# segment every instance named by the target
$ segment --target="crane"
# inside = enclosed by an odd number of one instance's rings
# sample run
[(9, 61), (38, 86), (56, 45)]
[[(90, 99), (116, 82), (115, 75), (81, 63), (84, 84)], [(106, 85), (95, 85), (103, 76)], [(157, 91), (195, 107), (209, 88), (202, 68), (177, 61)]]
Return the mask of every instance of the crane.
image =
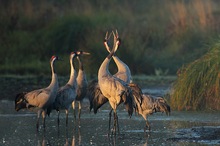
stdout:
[(81, 55), (89, 55), (90, 53), (82, 51), (77, 51), (77, 59), (79, 64), (79, 68), (78, 75), (76, 79), (77, 83), (77, 87), (76, 92), (77, 90), (77, 95), (75, 99), (72, 104), (73, 106), (74, 113), (74, 117), (76, 118), (75, 109), (75, 102), (78, 102), (78, 117), (80, 120), (81, 110), (81, 104), (83, 100), (87, 93), (87, 86), (88, 84), (86, 76), (84, 69), (83, 63), (81, 59)]
[(50, 60), (50, 64), (52, 73), (52, 77), (50, 85), (48, 87), (28, 92), (23, 92), (16, 95), (15, 100), (15, 110), (18, 111), (25, 108), (29, 109), (29, 110), (37, 112), (37, 125), (36, 123), (37, 130), (38, 132), (39, 126), (39, 119), (41, 114), (42, 114), (43, 122), (43, 126), (45, 130), (45, 121), (47, 109), (55, 100), (59, 86), (58, 83), (58, 79), (54, 66), (55, 61), (60, 59), (56, 56), (52, 56)]
[[(89, 85), (88, 92), (90, 103), (90, 112), (92, 108), (93, 109), (95, 114), (96, 114), (98, 109), (104, 104), (109, 101), (107, 100), (108, 99), (104, 96), (102, 94), (99, 87), (98, 82), (97, 80), (92, 80)], [(116, 74), (113, 75), (113, 76), (122, 80), (127, 83), (133, 82), (132, 81), (132, 79), (131, 72), (128, 66), (114, 54), (112, 57), (114, 61), (116, 64), (118, 70)], [(117, 31), (117, 29), (115, 34), (114, 31), (108, 36), (108, 31), (106, 34), (104, 41), (104, 45), (106, 49), (110, 54), (111, 51), (109, 45), (108, 47), (108, 42), (107, 42), (113, 32), (114, 40), (114, 44), (112, 50), (116, 45), (117, 40), (120, 42), (119, 36)]]
[(112, 57), (117, 50), (120, 42), (118, 39), (115, 44), (115, 46), (109, 54), (102, 63), (99, 69), (98, 74), (98, 82), (100, 89), (102, 93), (108, 100), (114, 112), (114, 124), (113, 131), (115, 135), (116, 133), (116, 126), (117, 126), (119, 130), (117, 111), (116, 110), (118, 105), (122, 102), (124, 102), (125, 107), (128, 112), (129, 116), (131, 116), (133, 112), (133, 99), (130, 88), (129, 88), (125, 82), (111, 75), (108, 69), (110, 61)]
[(57, 122), (59, 127), (60, 119), (59, 121), (60, 110), (65, 110), (66, 116), (66, 127), (68, 124), (68, 117), (69, 109), (71, 105), (74, 101), (76, 97), (77, 94), (76, 91), (77, 84), (76, 79), (77, 75), (74, 64), (74, 59), (76, 58), (77, 54), (77, 52), (72, 52), (71, 51), (69, 60), (70, 64), (70, 74), (69, 81), (63, 86), (59, 88), (56, 98), (54, 102), (48, 109), (48, 110), (47, 114), (50, 115), (51, 110), (55, 109), (58, 113), (58, 117)]
[(60, 110), (65, 110), (66, 116), (66, 127), (68, 124), (68, 117), (69, 109), (71, 105), (71, 103), (74, 111), (74, 118), (75, 116), (75, 100), (77, 100), (78, 92), (79, 92), (77, 80), (78, 76), (82, 73), (80, 72), (77, 77), (77, 74), (75, 69), (74, 60), (74, 59), (78, 57), (78, 55), (87, 54), (89, 54), (86, 52), (80, 51), (70, 52), (70, 69), (71, 69), (69, 81), (63, 86), (59, 89), (57, 96), (54, 103), (53, 104), (49, 109), (47, 114), (49, 115), (52, 109), (55, 109), (58, 113), (58, 126), (60, 121), (59, 118)]
[[(170, 107), (162, 97), (153, 97), (142, 93), (141, 89), (137, 84), (131, 83), (128, 85), (132, 88), (133, 96), (135, 97), (134, 100), (136, 105), (136, 109), (135, 110), (144, 118), (146, 122), (146, 125), (144, 129), (145, 132), (147, 127), (148, 129), (149, 130), (150, 130), (150, 126), (149, 122), (147, 118), (147, 116), (152, 114), (156, 112), (164, 112), (168, 115), (170, 115)], [(140, 103), (140, 98), (142, 98), (142, 103)]]

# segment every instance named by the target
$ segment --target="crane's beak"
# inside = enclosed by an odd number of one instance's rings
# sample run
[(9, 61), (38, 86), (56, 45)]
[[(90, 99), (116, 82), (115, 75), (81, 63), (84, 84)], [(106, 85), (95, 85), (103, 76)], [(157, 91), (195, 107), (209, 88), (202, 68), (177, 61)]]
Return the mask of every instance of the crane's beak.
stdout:
[(86, 55), (90, 55), (90, 53), (88, 52), (82, 52), (82, 54)]
[(90, 53), (89, 52), (81, 51), (77, 51), (77, 54), (78, 56), (83, 55), (90, 55)]

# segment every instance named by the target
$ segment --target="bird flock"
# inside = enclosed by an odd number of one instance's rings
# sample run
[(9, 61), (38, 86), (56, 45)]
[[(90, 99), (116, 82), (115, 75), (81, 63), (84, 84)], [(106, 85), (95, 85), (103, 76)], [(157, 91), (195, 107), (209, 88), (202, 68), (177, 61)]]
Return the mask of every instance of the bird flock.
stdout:
[[(76, 118), (75, 104), (79, 103), (78, 104), (78, 119), (80, 119), (82, 105), (82, 102), (85, 97), (89, 99), (90, 107), (90, 112), (93, 108), (95, 115), (100, 107), (108, 102), (111, 107), (109, 114), (109, 133), (111, 132), (114, 134), (119, 133), (119, 127), (117, 111), (117, 108), (122, 102), (128, 114), (131, 117), (134, 111), (142, 116), (146, 122), (144, 129), (145, 132), (147, 128), (150, 131), (150, 125), (146, 117), (156, 112), (163, 112), (169, 115), (170, 113), (170, 107), (162, 97), (153, 97), (142, 93), (142, 91), (138, 84), (134, 83), (133, 84), (131, 72), (129, 68), (116, 54), (121, 42), (117, 30), (115, 32), (113, 31), (109, 34), (107, 31), (104, 41), (104, 45), (106, 49), (109, 53), (101, 64), (99, 69), (97, 79), (92, 80), (88, 84), (84, 67), (82, 59), (82, 56), (90, 55), (90, 53), (83, 51), (75, 51), (70, 53), (70, 76), (68, 82), (64, 85), (60, 87), (59, 86), (57, 74), (54, 66), (55, 62), (61, 60), (56, 56), (52, 56), (50, 60), (50, 65), (52, 74), (51, 81), (48, 87), (27, 92), (18, 93), (15, 98), (15, 110), (18, 111), (21, 109), (26, 109), (37, 113), (37, 120), (36, 127), (38, 132), (39, 128), (39, 122), (40, 116), (42, 116), (43, 122), (43, 127), (45, 131), (45, 120), (47, 115), (49, 116), (52, 110), (57, 110), (57, 122), (59, 127), (60, 120), (59, 117), (61, 110), (65, 110), (66, 118), (66, 127), (68, 124), (68, 119), (69, 111), (72, 105), (74, 117), (75, 120)], [(112, 75), (109, 70), (109, 64), (112, 59), (112, 57), (117, 67), (118, 72)], [(114, 41), (111, 49), (108, 42), (112, 36)], [(79, 68), (77, 73), (74, 62), (77, 58)], [(111, 129), (111, 122), (112, 110), (113, 112), (113, 126)]]

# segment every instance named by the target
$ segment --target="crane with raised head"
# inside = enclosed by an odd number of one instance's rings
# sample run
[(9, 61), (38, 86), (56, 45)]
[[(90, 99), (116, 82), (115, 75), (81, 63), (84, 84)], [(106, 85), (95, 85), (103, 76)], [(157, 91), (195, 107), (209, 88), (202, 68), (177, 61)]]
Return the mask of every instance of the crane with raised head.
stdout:
[[(102, 93), (108, 100), (114, 112), (114, 124), (113, 131), (115, 135), (116, 133), (116, 128), (117, 126), (119, 130), (117, 111), (117, 106), (121, 103), (123, 102), (129, 115), (131, 116), (133, 112), (133, 97), (131, 93), (131, 91), (128, 85), (123, 81), (115, 77), (110, 73), (108, 69), (110, 61), (115, 52), (117, 51), (120, 41), (121, 40), (117, 39), (115, 46), (109, 54), (104, 60), (101, 65), (98, 72), (98, 82), (100, 89), (100, 90)], [(110, 122), (109, 120), (109, 124), (110, 126)]]
[(75, 108), (75, 102), (78, 102), (78, 118), (80, 119), (82, 105), (81, 105), (83, 100), (87, 93), (87, 88), (88, 84), (86, 76), (84, 69), (83, 63), (81, 57), (81, 55), (89, 55), (90, 53), (82, 51), (77, 51), (77, 59), (79, 64), (79, 68), (78, 75), (76, 79), (77, 83), (77, 87), (76, 92), (77, 90), (77, 95), (72, 105), (73, 105), (74, 112), (74, 116), (76, 119)]
[(63, 86), (59, 88), (56, 98), (54, 102), (48, 109), (48, 110), (47, 114), (49, 115), (51, 111), (51, 110), (55, 109), (58, 113), (58, 115), (57, 122), (59, 127), (60, 119), (59, 121), (60, 110), (65, 110), (66, 116), (66, 127), (68, 124), (68, 119), (69, 109), (71, 105), (74, 101), (76, 97), (77, 94), (76, 91), (77, 84), (76, 79), (77, 75), (74, 64), (74, 59), (76, 58), (77, 54), (77, 52), (72, 52), (71, 51), (69, 60), (70, 64), (70, 74), (69, 81)]
[[(92, 80), (94, 81), (91, 81), (88, 87), (88, 95), (90, 102), (90, 112), (93, 108), (94, 113), (96, 114), (98, 109), (104, 104), (109, 101), (107, 100), (108, 99), (104, 96), (100, 90), (97, 80)], [(114, 61), (116, 64), (118, 71), (113, 76), (122, 80), (127, 83), (130, 83), (132, 80), (131, 72), (128, 66), (114, 54), (112, 57)], [(107, 42), (111, 35), (112, 33), (114, 37), (114, 44), (112, 49), (114, 49), (115, 46), (116, 48), (116, 44), (117, 40), (120, 42), (119, 36), (117, 31), (117, 29), (115, 34), (114, 31), (108, 36), (108, 31), (106, 34), (104, 41), (104, 45), (106, 49), (110, 54), (111, 50)]]
[(25, 108), (29, 109), (29, 110), (37, 112), (37, 125), (36, 123), (37, 131), (39, 128), (39, 121), (40, 115), (42, 115), (43, 121), (43, 126), (45, 130), (45, 121), (47, 109), (55, 100), (59, 87), (58, 83), (58, 79), (54, 66), (55, 61), (58, 60), (59, 60), (57, 56), (52, 56), (50, 60), (50, 64), (52, 73), (52, 77), (50, 85), (48, 87), (28, 92), (23, 92), (16, 95), (15, 102), (15, 110), (18, 111)]

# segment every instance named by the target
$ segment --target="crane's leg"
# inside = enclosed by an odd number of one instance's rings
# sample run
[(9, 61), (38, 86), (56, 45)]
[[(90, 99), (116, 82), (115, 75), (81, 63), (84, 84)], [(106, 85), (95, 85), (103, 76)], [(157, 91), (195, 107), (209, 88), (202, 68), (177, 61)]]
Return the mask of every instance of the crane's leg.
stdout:
[(75, 101), (73, 101), (72, 104), (74, 115), (74, 120), (76, 120), (76, 116), (75, 107)]
[(46, 111), (43, 110), (42, 112), (43, 124), (44, 131), (45, 131), (45, 127), (46, 127), (45, 123), (46, 115)]
[(68, 125), (68, 109), (65, 110), (66, 114), (66, 128)]
[(147, 119), (146, 120), (146, 125), (144, 129), (144, 132), (146, 132), (147, 127), (150, 132), (150, 125)]
[(81, 111), (81, 107), (82, 109), (81, 105), (81, 101), (79, 101), (78, 104), (78, 110), (79, 108), (78, 115), (79, 120), (80, 119)]
[(118, 134), (120, 134), (119, 126), (117, 112), (116, 114), (116, 118), (117, 122), (116, 120), (117, 124)]
[(36, 126), (38, 132), (39, 129), (39, 119), (42, 111), (40, 110), (38, 110), (37, 115), (37, 121)]
[(57, 111), (58, 115), (57, 121), (58, 127), (60, 123), (59, 114), (60, 116), (60, 111), (59, 110)]
[(109, 113), (109, 132), (110, 134), (111, 121), (111, 117), (113, 109), (111, 109)]
[(115, 109), (114, 112), (114, 125), (113, 129), (114, 135), (116, 135), (116, 131), (117, 121), (117, 114)]

